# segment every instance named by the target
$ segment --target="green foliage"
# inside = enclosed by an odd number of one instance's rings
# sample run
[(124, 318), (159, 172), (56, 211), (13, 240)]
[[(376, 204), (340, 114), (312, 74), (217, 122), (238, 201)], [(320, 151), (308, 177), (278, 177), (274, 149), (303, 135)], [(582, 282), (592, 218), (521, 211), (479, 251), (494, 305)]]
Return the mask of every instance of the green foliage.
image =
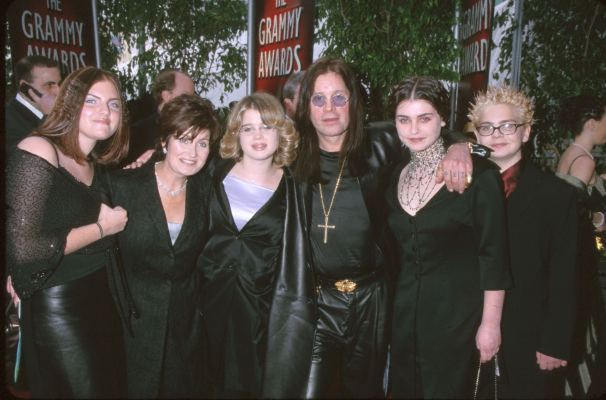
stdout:
[(455, 1), (419, 0), (316, 0), (316, 16), (318, 23), (316, 31), (316, 40), (326, 41), (327, 47), (323, 54), (340, 56), (354, 65), (369, 95), (368, 106), (370, 120), (382, 120), (391, 118), (388, 103), (388, 98), (391, 87), (408, 75), (429, 75), (448, 80), (456, 80), (458, 76), (454, 69), (454, 63), (458, 55), (459, 48), (454, 39), (452, 29), (455, 22)]
[(122, 49), (139, 52), (119, 75), (126, 94), (130, 97), (136, 97), (149, 90), (154, 76), (163, 68), (179, 68), (189, 73), (196, 83), (196, 90), (202, 93), (222, 84), (227, 92), (232, 91), (246, 79), (246, 46), (239, 43), (238, 39), (246, 30), (246, 3), (240, 0), (130, 0), (126, 1), (98, 0), (99, 17), (99, 33), (102, 51), (102, 64), (104, 68), (115, 69)]
[[(558, 154), (564, 150), (571, 136), (571, 132), (564, 132), (559, 123), (559, 115), (567, 110), (560, 110), (559, 104), (564, 98), (582, 93), (589, 93), (600, 96), (606, 96), (606, 8), (600, 1), (594, 0), (577, 1), (565, 0), (533, 0), (524, 2), (523, 11), (523, 40), (520, 88), (534, 98), (536, 106), (534, 132), (539, 134), (535, 153), (539, 162), (552, 168), (557, 161)], [(499, 61), (500, 68), (507, 74), (511, 69), (511, 50), (514, 26), (507, 29), (501, 46), (502, 50)], [(509, 17), (505, 15), (497, 19), (496, 24), (505, 25)]]

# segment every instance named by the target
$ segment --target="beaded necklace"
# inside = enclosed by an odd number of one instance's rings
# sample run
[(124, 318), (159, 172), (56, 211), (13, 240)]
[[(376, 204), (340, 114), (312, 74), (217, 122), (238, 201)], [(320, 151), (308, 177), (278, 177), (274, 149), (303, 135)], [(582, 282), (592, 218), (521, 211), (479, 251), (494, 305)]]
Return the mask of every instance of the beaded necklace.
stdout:
[[(159, 177), (157, 172), (154, 170), (158, 187), (165, 192), (171, 197), (175, 197), (181, 193), (181, 192), (185, 191), (188, 179), (186, 178), (181, 187), (178, 188), (173, 190), (162, 182)], [(156, 167), (162, 162), (158, 162), (154, 164)]]
[(399, 189), (399, 200), (402, 207), (416, 213), (426, 202), (436, 186), (435, 177), (435, 171), (437, 167), (446, 153), (443, 140), (440, 136), (431, 146), (424, 150), (417, 152), (411, 152), (411, 160), (404, 172), (400, 176), (398, 185)]

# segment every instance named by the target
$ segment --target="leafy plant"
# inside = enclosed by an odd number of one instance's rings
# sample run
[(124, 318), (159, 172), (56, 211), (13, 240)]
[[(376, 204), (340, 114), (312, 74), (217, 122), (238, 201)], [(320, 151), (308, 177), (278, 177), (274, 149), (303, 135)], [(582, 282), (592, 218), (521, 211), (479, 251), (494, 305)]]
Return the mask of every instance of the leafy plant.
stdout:
[(368, 95), (368, 120), (381, 120), (391, 118), (387, 101), (391, 87), (408, 75), (429, 75), (448, 80), (456, 80), (458, 76), (453, 67), (459, 50), (452, 31), (455, 21), (455, 1), (419, 0), (316, 0), (317, 21), (316, 40), (323, 40), (327, 46), (323, 54), (339, 56), (351, 63), (357, 70)]
[(102, 52), (102, 64), (104, 68), (115, 69), (122, 51), (126, 50), (132, 54), (136, 54), (119, 74), (126, 94), (130, 97), (137, 97), (150, 90), (153, 77), (164, 68), (179, 68), (190, 74), (194, 80), (197, 92), (205, 92), (220, 84), (224, 86), (226, 92), (230, 92), (244, 82), (246, 77), (246, 46), (239, 42), (239, 38), (246, 30), (246, 3), (239, 0), (132, 0), (126, 1), (98, 0), (99, 18), (99, 30)]
[[(578, 1), (562, 0), (534, 0), (524, 2), (523, 11), (523, 40), (520, 81), (520, 88), (535, 99), (535, 116), (534, 133), (538, 134), (534, 154), (538, 161), (548, 167), (553, 167), (559, 155), (566, 147), (572, 135), (561, 128), (558, 115), (567, 111), (560, 109), (560, 103), (564, 98), (583, 93), (589, 93), (600, 96), (606, 96), (606, 8), (602, 2), (595, 0)], [(500, 26), (507, 26), (501, 45), (499, 65), (505, 76), (505, 82), (512, 68), (511, 52), (513, 33), (516, 26), (510, 15), (504, 14), (495, 20)]]

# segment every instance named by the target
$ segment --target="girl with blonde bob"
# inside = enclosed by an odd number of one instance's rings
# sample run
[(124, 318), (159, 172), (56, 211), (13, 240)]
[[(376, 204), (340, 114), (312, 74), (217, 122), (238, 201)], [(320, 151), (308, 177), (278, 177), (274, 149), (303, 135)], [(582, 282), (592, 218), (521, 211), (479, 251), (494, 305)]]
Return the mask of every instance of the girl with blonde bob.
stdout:
[(302, 225), (301, 199), (289, 167), (296, 157), (299, 135), (277, 99), (267, 93), (255, 93), (239, 101), (229, 116), (226, 132), (220, 143), (221, 160), (215, 164), (210, 199), (210, 238), (198, 261), (202, 281), (201, 296), (198, 306), (203, 317), (207, 334), (210, 378), (216, 397), (300, 397), (310, 362), (313, 313), (313, 285), (305, 259), (306, 248)]
[(228, 119), (226, 133), (221, 140), (220, 147), (220, 154), (223, 159), (234, 159), (241, 162), (243, 154), (239, 139), (240, 129), (243, 124), (243, 115), (249, 110), (258, 110), (264, 125), (275, 128), (278, 134), (278, 148), (273, 155), (273, 164), (277, 167), (290, 166), (296, 157), (296, 153), (298, 145), (299, 135), (290, 119), (286, 118), (281, 108), (273, 96), (263, 93), (257, 93), (241, 100), (234, 108)]

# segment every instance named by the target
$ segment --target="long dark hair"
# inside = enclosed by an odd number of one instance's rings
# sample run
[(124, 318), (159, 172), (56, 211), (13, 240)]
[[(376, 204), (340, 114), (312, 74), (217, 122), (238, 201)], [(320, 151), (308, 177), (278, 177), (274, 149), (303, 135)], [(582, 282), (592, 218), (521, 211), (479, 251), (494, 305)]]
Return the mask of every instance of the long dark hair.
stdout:
[(394, 87), (391, 97), (390, 105), (393, 116), (399, 104), (404, 101), (411, 100), (424, 100), (430, 103), (436, 110), (442, 120), (447, 124), (450, 112), (450, 104), (448, 92), (442, 83), (435, 78), (427, 76), (414, 76), (406, 78)]
[(350, 121), (340, 153), (340, 163), (347, 157), (350, 176), (361, 176), (367, 171), (367, 164), (365, 150), (364, 113), (362, 100), (357, 77), (351, 67), (342, 59), (331, 57), (323, 57), (314, 62), (307, 70), (302, 80), (295, 118), (296, 127), (301, 136), (299, 154), (294, 167), (294, 175), (301, 181), (312, 183), (321, 182), (321, 163), (318, 136), (310, 118), (310, 105), (316, 80), (321, 75), (331, 72), (335, 73), (342, 78), (350, 94), (348, 104)]

